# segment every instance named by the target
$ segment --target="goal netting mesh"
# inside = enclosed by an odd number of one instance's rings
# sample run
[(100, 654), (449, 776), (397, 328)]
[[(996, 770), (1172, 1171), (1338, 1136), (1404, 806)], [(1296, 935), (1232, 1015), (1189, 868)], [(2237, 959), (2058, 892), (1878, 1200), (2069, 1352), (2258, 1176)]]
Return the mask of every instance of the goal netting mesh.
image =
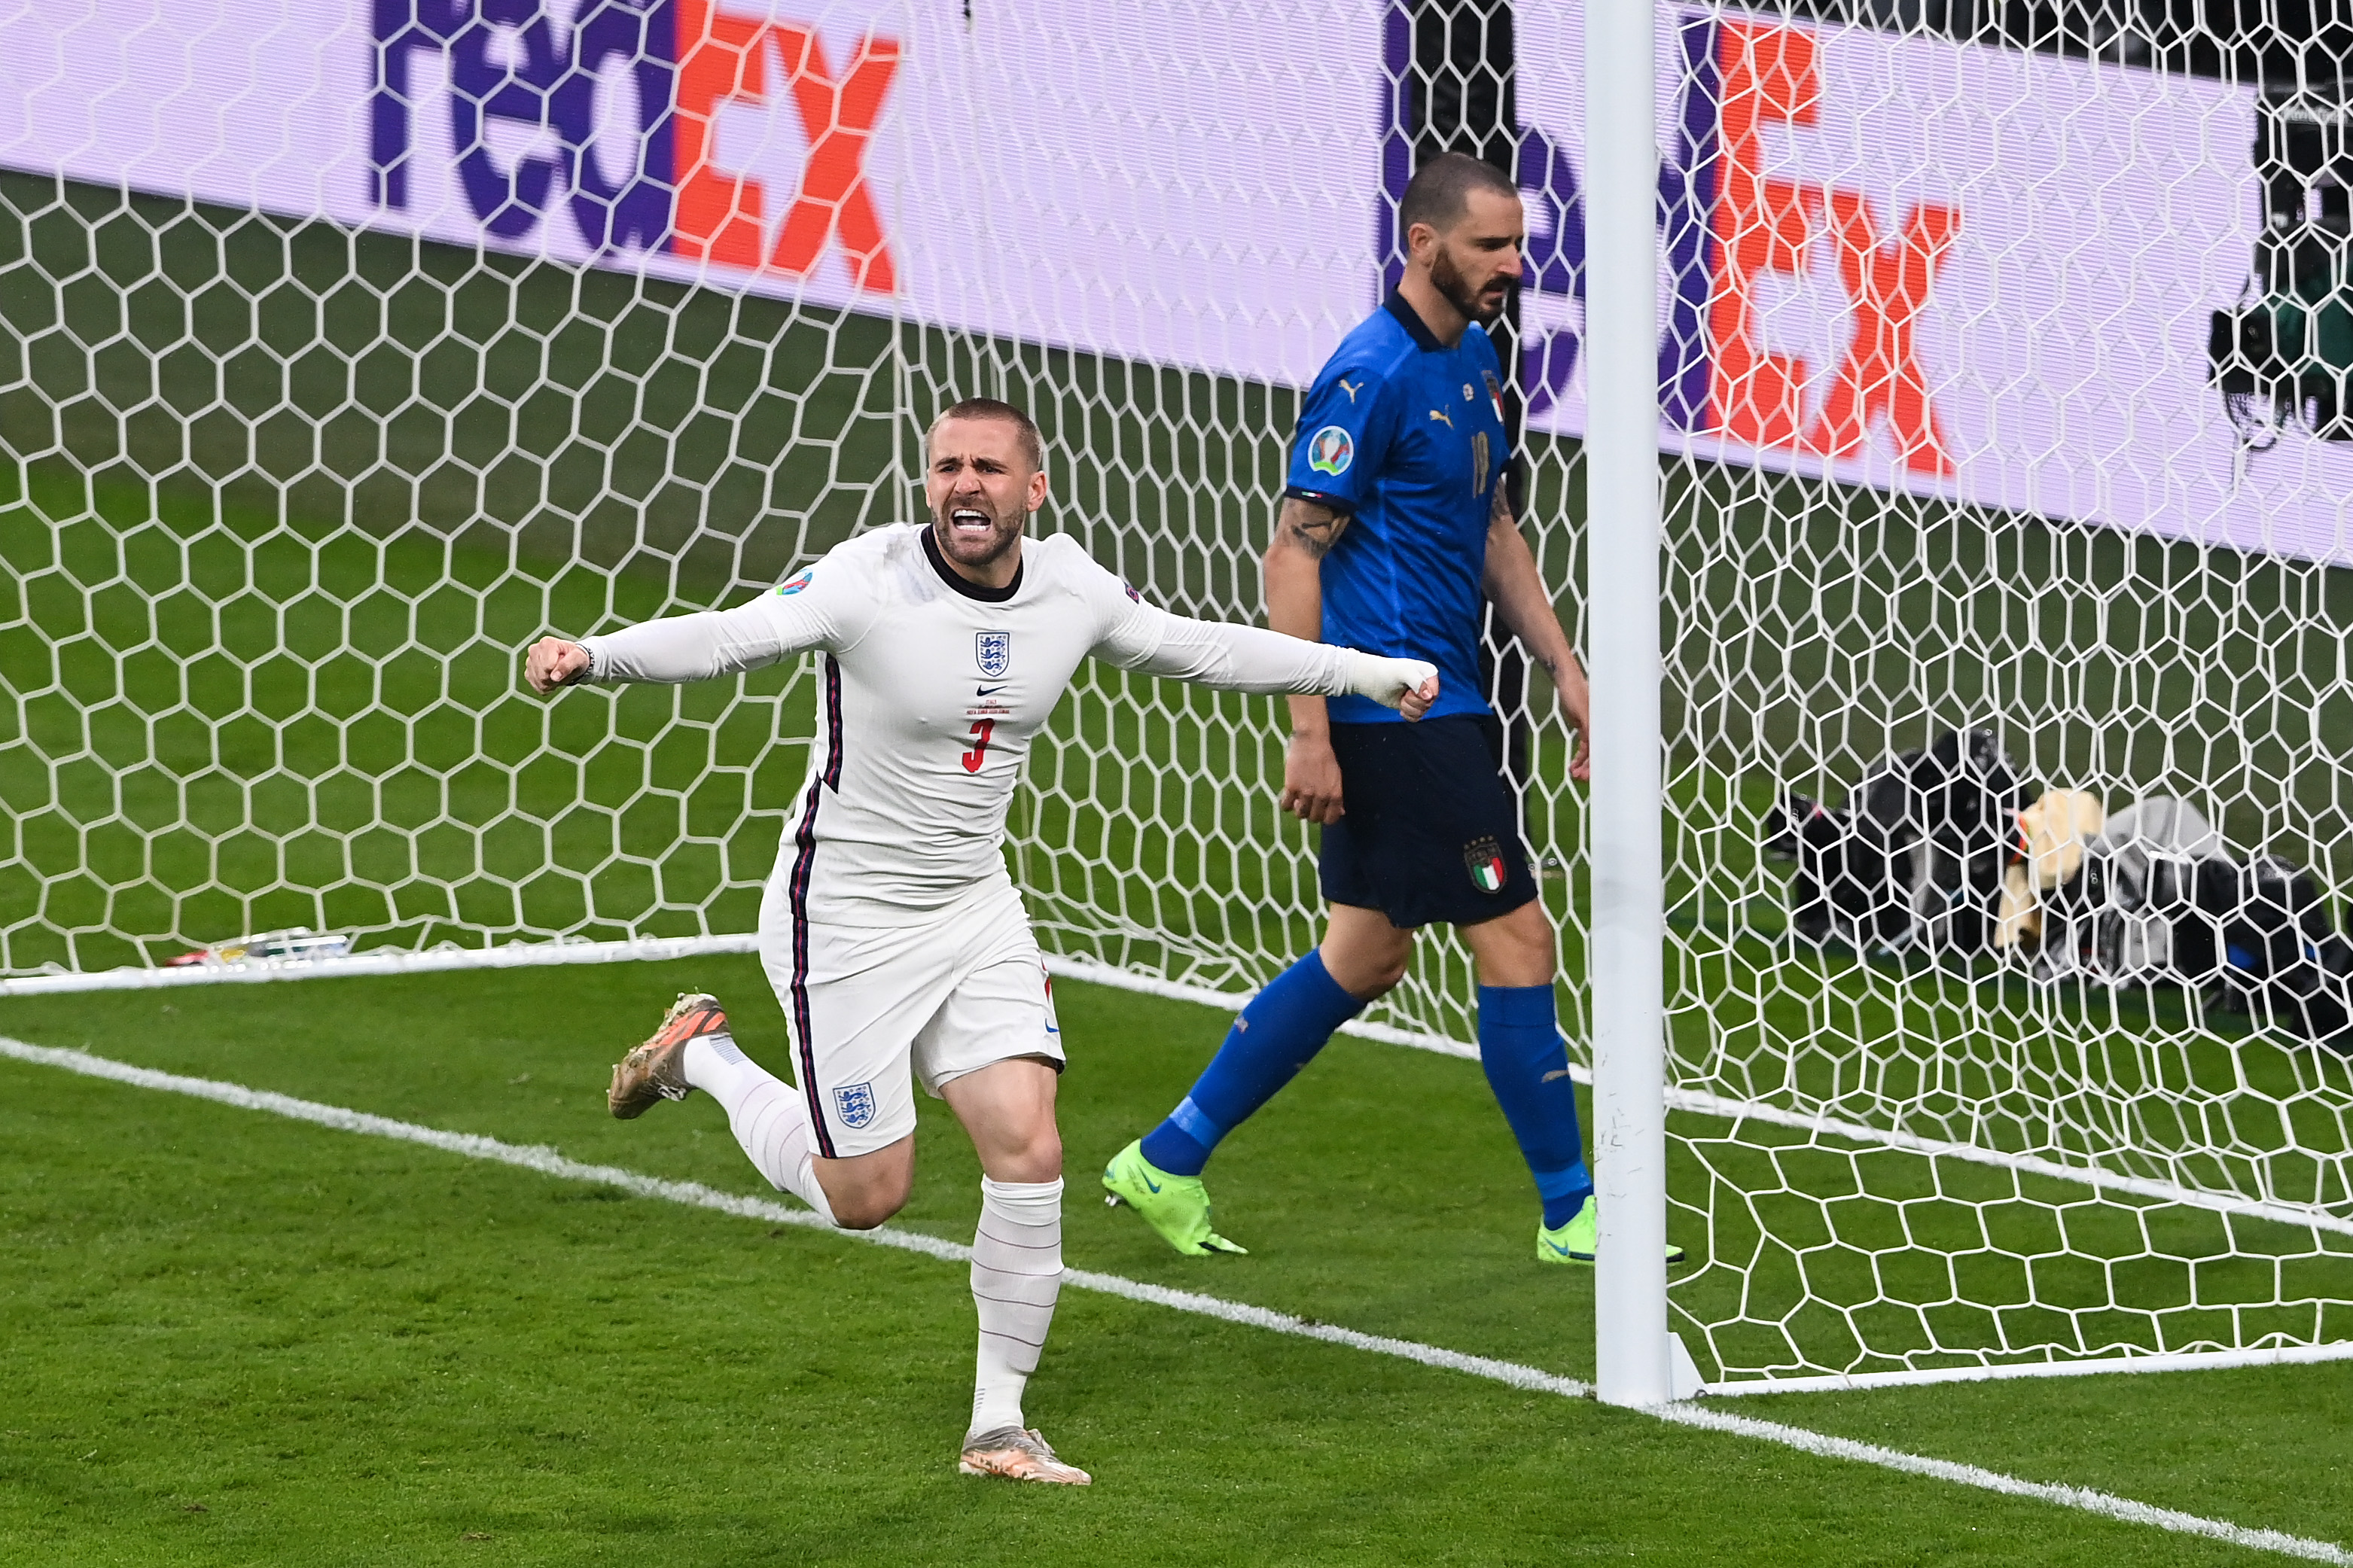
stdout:
[[(515, 679), (525, 642), (741, 599), (859, 530), (919, 516), (920, 431), (955, 396), (1010, 396), (1046, 426), (1055, 495), (1044, 517), (1173, 610), (1250, 618), (1300, 389), (1398, 266), (1392, 202), (1419, 155), (1455, 145), (1510, 164), (1529, 198), (1528, 285), (1505, 329), (1525, 531), (1581, 640), (1583, 137), (1579, 7), (1569, 0), (793, 3), (783, 0), (0, 1), (0, 974), (142, 966), (238, 934), (305, 926), (380, 950), (748, 932), (812, 722), (808, 672), (535, 700)], [(1803, 14), (1658, 7), (1671, 1211), (1675, 1321), (1715, 1383), (2295, 1349), (2353, 1339), (2346, 971), (2333, 913), (2347, 844), (2353, 574), (2348, 108), (2331, 37), (2215, 33), (2186, 9), (1905, 4)], [(1264, 981), (1315, 939), (1314, 836), (1275, 812), (1283, 726), (1276, 705), (1090, 670), (1034, 752), (1009, 850), (1047, 947), (1095, 971), (1234, 994)], [(1584, 972), (1581, 796), (1551, 694), (1501, 647), (1493, 683), (1567, 977)], [(1474, 1039), (1467, 957), (1442, 933), (1369, 1022), (1392, 1036)], [(1587, 1059), (1582, 984), (1563, 990), (1573, 1060)]]

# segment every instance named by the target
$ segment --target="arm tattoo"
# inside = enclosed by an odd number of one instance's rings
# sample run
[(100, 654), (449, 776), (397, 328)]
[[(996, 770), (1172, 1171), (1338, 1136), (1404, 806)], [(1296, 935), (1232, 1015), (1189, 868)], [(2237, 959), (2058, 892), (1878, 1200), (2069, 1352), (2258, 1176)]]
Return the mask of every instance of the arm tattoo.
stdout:
[(1294, 501), (1285, 507), (1281, 522), (1281, 533), (1312, 558), (1319, 561), (1335, 545), (1349, 522), (1348, 515), (1334, 513), (1324, 509)]

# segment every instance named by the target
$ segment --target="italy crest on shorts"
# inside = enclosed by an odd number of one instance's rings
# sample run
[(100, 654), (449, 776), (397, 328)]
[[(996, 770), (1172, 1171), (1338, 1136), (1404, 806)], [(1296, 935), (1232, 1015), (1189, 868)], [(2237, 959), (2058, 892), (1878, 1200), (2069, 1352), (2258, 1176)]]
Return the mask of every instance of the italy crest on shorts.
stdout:
[(976, 634), (976, 661), (981, 675), (992, 679), (1005, 675), (1009, 670), (1011, 638), (1010, 632), (981, 632)]
[(870, 1081), (835, 1089), (833, 1092), (839, 1120), (846, 1127), (853, 1130), (865, 1128), (876, 1115), (876, 1100)]
[(1482, 837), (1471, 842), (1464, 847), (1464, 861), (1472, 880), (1482, 892), (1498, 893), (1504, 887), (1507, 873), (1498, 840), (1493, 837)]

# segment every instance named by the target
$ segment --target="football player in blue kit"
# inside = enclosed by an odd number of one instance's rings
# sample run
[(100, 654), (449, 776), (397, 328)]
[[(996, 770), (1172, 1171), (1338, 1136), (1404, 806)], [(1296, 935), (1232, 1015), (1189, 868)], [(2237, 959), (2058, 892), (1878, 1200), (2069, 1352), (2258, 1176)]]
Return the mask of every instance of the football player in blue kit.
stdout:
[(1485, 603), (1550, 676), (1578, 741), (1571, 773), (1587, 777), (1588, 685), (1504, 492), (1510, 458), (1500, 359), (1483, 327), (1500, 318), (1521, 276), (1525, 224), (1516, 186), (1491, 165), (1454, 153), (1427, 162), (1409, 183), (1398, 211), (1409, 255), (1400, 285), (1340, 343), (1303, 403), (1274, 539), (1263, 558), (1270, 626), (1289, 635), (1430, 660), (1440, 672), (1440, 698), (1418, 725), (1364, 700), (1293, 697), (1282, 807), (1324, 826), (1319, 876), (1331, 911), (1322, 944), (1274, 979), (1244, 1008), (1216, 1058), (1165, 1121), (1114, 1156), (1103, 1177), (1113, 1202), (1131, 1205), (1181, 1254), (1245, 1251), (1215, 1233), (1201, 1173), (1217, 1144), (1296, 1075), (1338, 1026), (1403, 979), (1418, 927), (1453, 923), (1476, 960), (1480, 1053), (1490, 1085), (1529, 1167), (1542, 1206), (1535, 1256), (1550, 1263), (1592, 1262), (1596, 1208), (1555, 1003), (1556, 936), (1527, 862), (1514, 794), (1500, 774), (1502, 727), (1484, 700), (1478, 647)]

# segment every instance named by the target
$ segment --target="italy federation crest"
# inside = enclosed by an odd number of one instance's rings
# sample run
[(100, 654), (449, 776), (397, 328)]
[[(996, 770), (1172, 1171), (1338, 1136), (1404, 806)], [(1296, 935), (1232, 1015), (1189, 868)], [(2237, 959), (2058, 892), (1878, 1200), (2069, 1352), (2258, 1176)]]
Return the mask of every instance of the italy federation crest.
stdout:
[(1507, 873), (1498, 840), (1493, 837), (1482, 837), (1464, 846), (1464, 861), (1472, 880), (1482, 892), (1498, 893), (1504, 887)]
[(976, 635), (976, 660), (980, 674), (989, 678), (1002, 677), (1009, 671), (1011, 637), (1009, 632), (981, 632)]
[(873, 1119), (876, 1112), (876, 1103), (871, 1081), (835, 1089), (833, 1092), (839, 1119), (845, 1127), (854, 1130), (865, 1128)]

